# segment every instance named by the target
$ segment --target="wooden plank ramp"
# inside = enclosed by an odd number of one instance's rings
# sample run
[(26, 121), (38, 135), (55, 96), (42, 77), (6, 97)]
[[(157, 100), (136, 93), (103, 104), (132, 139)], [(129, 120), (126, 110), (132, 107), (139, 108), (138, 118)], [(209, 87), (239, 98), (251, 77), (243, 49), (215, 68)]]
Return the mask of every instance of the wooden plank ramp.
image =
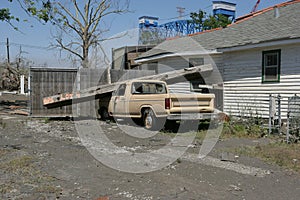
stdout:
[[(114, 91), (117, 86), (121, 84), (127, 82), (125, 81), (119, 82), (92, 87), (82, 90), (71, 93), (70, 92), (56, 95), (43, 98), (43, 105), (49, 108), (53, 108), (60, 107), (77, 103), (98, 99), (104, 96), (108, 95)], [(203, 65), (190, 68), (186, 68), (181, 70), (177, 70), (160, 74), (148, 76), (137, 78), (134, 80), (159, 80), (164, 81), (168, 84), (173, 84), (178, 82), (182, 82), (188, 80), (195, 80), (202, 76), (205, 76), (206, 73), (210, 73), (213, 69), (212, 64)]]

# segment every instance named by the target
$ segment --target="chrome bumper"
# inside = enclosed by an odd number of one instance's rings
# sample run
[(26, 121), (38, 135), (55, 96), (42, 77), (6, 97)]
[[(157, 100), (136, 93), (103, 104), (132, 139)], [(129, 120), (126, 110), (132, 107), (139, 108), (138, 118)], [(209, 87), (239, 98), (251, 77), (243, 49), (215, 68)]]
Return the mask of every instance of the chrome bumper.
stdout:
[(172, 114), (168, 115), (167, 119), (170, 120), (193, 120), (210, 119), (214, 119), (218, 117), (217, 113), (185, 113), (181, 114)]

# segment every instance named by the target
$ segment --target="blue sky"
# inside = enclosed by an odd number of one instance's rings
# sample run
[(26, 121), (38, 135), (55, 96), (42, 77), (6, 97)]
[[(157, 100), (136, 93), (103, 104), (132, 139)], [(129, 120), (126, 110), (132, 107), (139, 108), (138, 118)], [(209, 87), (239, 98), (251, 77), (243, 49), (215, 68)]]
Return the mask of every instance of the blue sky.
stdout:
[[(15, 24), (20, 30), (20, 32), (15, 30), (5, 22), (0, 22), (0, 61), (4, 61), (6, 58), (6, 48), (5, 46), (6, 38), (9, 38), (11, 45), (10, 52), (12, 61), (19, 55), (21, 45), (22, 57), (33, 61), (35, 65), (46, 65), (50, 67), (71, 67), (71, 65), (68, 61), (65, 54), (56, 50), (47, 50), (46, 47), (53, 43), (52, 34), (55, 33), (55, 29), (48, 24), (44, 25), (27, 16), (22, 9), (6, 0), (1, 0), (0, 8), (8, 7), (14, 15), (19, 16), (23, 19), (28, 19), (28, 22), (20, 22)], [(131, 12), (121, 15), (117, 15), (111, 16), (105, 19), (106, 23), (111, 25), (110, 32), (106, 35), (112, 36), (130, 29), (134, 29), (138, 27), (138, 18), (143, 15), (159, 17), (159, 23), (161, 24), (171, 21), (178, 16), (176, 7), (184, 7), (186, 16), (191, 12), (195, 12), (200, 9), (204, 10), (208, 13), (212, 13), (212, 0), (135, 0), (131, 0), (129, 8)], [(257, 0), (230, 0), (228, 1), (237, 4), (237, 16), (241, 16), (247, 14), (251, 11)], [(124, 39), (106, 44), (105, 47), (109, 52), (111, 48), (117, 48), (121, 46), (130, 45), (128, 40)], [(261, 0), (258, 10), (280, 3), (287, 1), (288, 0)]]

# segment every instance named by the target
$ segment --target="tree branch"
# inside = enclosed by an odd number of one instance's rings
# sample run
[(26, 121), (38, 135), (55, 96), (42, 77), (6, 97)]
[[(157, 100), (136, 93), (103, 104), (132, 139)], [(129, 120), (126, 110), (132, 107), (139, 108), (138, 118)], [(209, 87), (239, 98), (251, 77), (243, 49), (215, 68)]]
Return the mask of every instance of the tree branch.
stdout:
[(72, 49), (72, 47), (66, 47), (68, 46), (72, 46), (72, 43), (70, 43), (67, 45), (63, 44), (62, 39), (57, 38), (56, 41), (58, 45), (58, 47), (67, 51), (71, 53), (72, 54), (76, 55), (77, 56), (82, 60), (84, 60), (83, 56), (77, 52)]
[[(59, 1), (58, 4), (63, 11), (66, 12), (67, 15), (72, 18), (72, 20), (78, 24), (81, 29), (83, 29), (83, 25), (82, 24), (79, 20), (79, 19), (74, 16), (69, 10), (64, 7), (66, 6), (63, 6)], [(66, 15), (63, 15), (62, 13), (60, 14), (64, 17)]]

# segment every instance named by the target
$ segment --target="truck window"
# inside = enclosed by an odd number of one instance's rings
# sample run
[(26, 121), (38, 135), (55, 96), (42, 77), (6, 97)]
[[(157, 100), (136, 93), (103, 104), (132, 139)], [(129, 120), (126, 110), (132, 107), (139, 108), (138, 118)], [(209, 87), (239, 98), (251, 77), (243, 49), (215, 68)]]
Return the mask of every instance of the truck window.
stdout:
[(116, 91), (114, 96), (124, 96), (125, 95), (126, 85), (127, 84), (121, 84), (117, 90)]
[(136, 82), (132, 84), (132, 91), (131, 89), (132, 94), (166, 94), (167, 92), (165, 84), (161, 83), (148, 83), (140, 82)]

